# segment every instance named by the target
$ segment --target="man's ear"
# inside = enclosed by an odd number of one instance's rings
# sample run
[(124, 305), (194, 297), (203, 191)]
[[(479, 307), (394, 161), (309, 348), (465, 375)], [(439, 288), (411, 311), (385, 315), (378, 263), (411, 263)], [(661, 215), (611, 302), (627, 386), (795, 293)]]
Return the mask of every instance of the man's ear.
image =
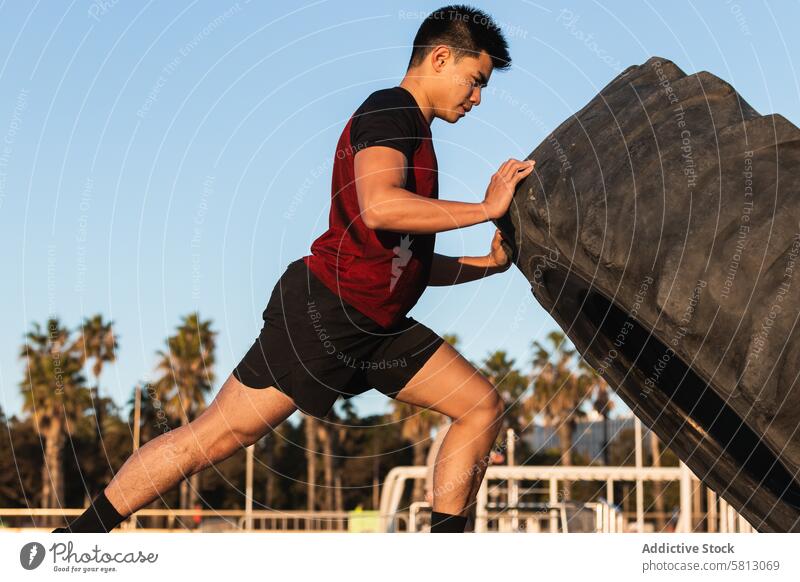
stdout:
[(430, 52), (431, 65), (437, 73), (442, 71), (446, 65), (452, 54), (450, 48), (446, 45), (438, 45)]

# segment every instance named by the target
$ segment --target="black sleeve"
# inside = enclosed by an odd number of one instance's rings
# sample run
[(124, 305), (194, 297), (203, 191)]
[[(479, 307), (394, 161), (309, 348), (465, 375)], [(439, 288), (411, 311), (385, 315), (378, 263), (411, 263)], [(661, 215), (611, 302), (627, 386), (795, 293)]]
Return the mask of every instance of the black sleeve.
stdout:
[(417, 127), (413, 116), (414, 112), (405, 101), (384, 99), (380, 101), (368, 102), (354, 114), (350, 130), (350, 137), (351, 145), (355, 151), (374, 145), (394, 148), (404, 154), (408, 164), (420, 142)]

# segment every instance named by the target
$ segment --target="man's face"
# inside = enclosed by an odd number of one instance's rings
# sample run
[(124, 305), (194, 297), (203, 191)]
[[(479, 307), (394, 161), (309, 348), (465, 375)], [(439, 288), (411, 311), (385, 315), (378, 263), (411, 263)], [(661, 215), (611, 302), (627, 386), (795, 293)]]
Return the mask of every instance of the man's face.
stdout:
[(491, 57), (483, 50), (478, 57), (466, 56), (455, 62), (452, 53), (442, 75), (442, 92), (439, 96), (437, 107), (437, 116), (451, 123), (455, 123), (460, 119), (473, 107), (481, 103), (481, 90), (488, 83), (493, 67)]

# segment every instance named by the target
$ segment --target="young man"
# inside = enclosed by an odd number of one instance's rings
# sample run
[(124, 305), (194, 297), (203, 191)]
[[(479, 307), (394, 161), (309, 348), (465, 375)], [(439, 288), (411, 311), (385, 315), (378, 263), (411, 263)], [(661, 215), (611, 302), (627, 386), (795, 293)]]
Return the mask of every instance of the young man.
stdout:
[(488, 464), (488, 455), (498, 433), (503, 410), (502, 400), (490, 382), (438, 334), (407, 315), (427, 286), (453, 285), (505, 271), (510, 265), (497, 230), (487, 256), (454, 258), (434, 253), (435, 233), (482, 223), (505, 215), (518, 183), (532, 171), (534, 162), (508, 159), (492, 177), (482, 203), (438, 200), (437, 164), (429, 127), (435, 117), (454, 124), (480, 102), (482, 92), (495, 68), (506, 69), (511, 65), (506, 42), (493, 20), (482, 11), (459, 5), (442, 8), (429, 15), (417, 33), (407, 72), (399, 85), (373, 92), (352, 115), (339, 138), (334, 164), (329, 229), (312, 243), (311, 254), (291, 263), (276, 284), (263, 315), (263, 330), (209, 407), (198, 419), (148, 442), (131, 457), (85, 513), (60, 531), (108, 531), (187, 477), (259, 440), (297, 410), (323, 418), (341, 394), (345, 399), (375, 388), (395, 399), (439, 412), (453, 419), (438, 454), (434, 474), (432, 532), (462, 532)]

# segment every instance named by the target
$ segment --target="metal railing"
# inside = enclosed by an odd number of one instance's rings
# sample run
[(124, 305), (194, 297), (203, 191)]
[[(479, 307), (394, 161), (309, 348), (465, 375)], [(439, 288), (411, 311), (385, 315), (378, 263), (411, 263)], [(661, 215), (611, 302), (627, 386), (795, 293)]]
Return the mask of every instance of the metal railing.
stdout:
[[(511, 533), (515, 532), (534, 533), (578, 533), (614, 533), (624, 531), (624, 517), (617, 509), (604, 502), (577, 503), (571, 502), (563, 502), (554, 506), (547, 503), (533, 503), (515, 506), (487, 507), (487, 525), (486, 532)], [(409, 506), (408, 519), (408, 532), (427, 532), (430, 528), (430, 515), (431, 507), (428, 502), (414, 502)], [(555, 522), (550, 518), (553, 512), (559, 517)]]
[[(122, 523), (114, 532), (195, 532), (254, 531), (289, 532), (346, 532), (351, 514), (347, 512), (256, 510), (249, 512), (243, 509), (220, 510), (174, 509), (141, 509)], [(30, 508), (0, 509), (0, 523), (4, 531), (53, 531), (56, 518), (60, 518), (59, 525), (82, 513), (84, 509), (62, 509)], [(253, 527), (247, 531), (245, 527), (248, 518), (252, 519)]]
[[(603, 532), (648, 531), (656, 517), (663, 522), (664, 515), (644, 511), (638, 502), (636, 512), (621, 512), (614, 501), (614, 484), (619, 481), (642, 483), (649, 482), (680, 482), (680, 512), (675, 532), (701, 531), (691, 525), (703, 522), (706, 531), (723, 533), (754, 532), (752, 526), (725, 501), (709, 490), (707, 500), (708, 512), (702, 515), (692, 514), (692, 479), (696, 479), (684, 464), (679, 467), (601, 467), (519, 466), (489, 465), (478, 493), (474, 532), (510, 531), (523, 532), (555, 532), (588, 531)], [(223, 510), (171, 509), (141, 509), (113, 531), (181, 531), (334, 532), (350, 531), (351, 519), (360, 517), (349, 512), (254, 510), (248, 508)], [(425, 524), (420, 515), (430, 507), (424, 502), (412, 503), (406, 511), (399, 508), (408, 482), (426, 478), (427, 470), (423, 465), (392, 468), (381, 489), (378, 532), (421, 531)], [(6, 530), (51, 531), (60, 517), (61, 526), (67, 519), (81, 514), (84, 509), (38, 508), (0, 509), (0, 525)], [(565, 499), (558, 485), (566, 481), (594, 481), (605, 483), (606, 498), (591, 503), (575, 503)], [(521, 492), (522, 482), (545, 483), (547, 487), (525, 489), (524, 493), (535, 493), (545, 501), (526, 502)]]
[[(558, 486), (565, 481), (595, 481), (605, 484), (605, 498), (594, 505), (590, 503), (578, 504), (586, 509), (594, 507), (597, 532), (646, 531), (652, 524), (653, 513), (645, 514), (640, 502), (630, 521), (614, 504), (614, 486), (616, 482), (678, 482), (680, 486), (680, 511), (674, 532), (693, 532), (692, 524), (701, 520), (707, 522), (707, 530), (726, 533), (750, 533), (756, 530), (726, 502), (710, 492), (708, 500), (709, 513), (699, 516), (692, 513), (692, 480), (697, 480), (685, 464), (681, 463), (679, 467), (587, 466), (521, 466), (489, 465), (477, 496), (475, 532), (499, 531), (498, 527), (508, 527), (507, 531), (531, 531), (568, 532), (571, 519), (565, 516), (571, 505)], [(407, 481), (426, 478), (426, 468), (418, 466), (394, 467), (386, 477), (381, 493), (380, 504), (381, 532), (399, 531), (393, 521), (402, 514), (407, 521), (409, 531), (417, 531), (420, 522), (419, 511), (426, 505), (419, 502), (410, 506), (408, 511), (399, 509)], [(534, 516), (520, 504), (520, 484), (524, 481), (546, 482), (546, 501), (538, 505)], [(499, 483), (505, 483), (505, 502), (502, 512), (491, 513), (489, 490), (497, 488)]]

